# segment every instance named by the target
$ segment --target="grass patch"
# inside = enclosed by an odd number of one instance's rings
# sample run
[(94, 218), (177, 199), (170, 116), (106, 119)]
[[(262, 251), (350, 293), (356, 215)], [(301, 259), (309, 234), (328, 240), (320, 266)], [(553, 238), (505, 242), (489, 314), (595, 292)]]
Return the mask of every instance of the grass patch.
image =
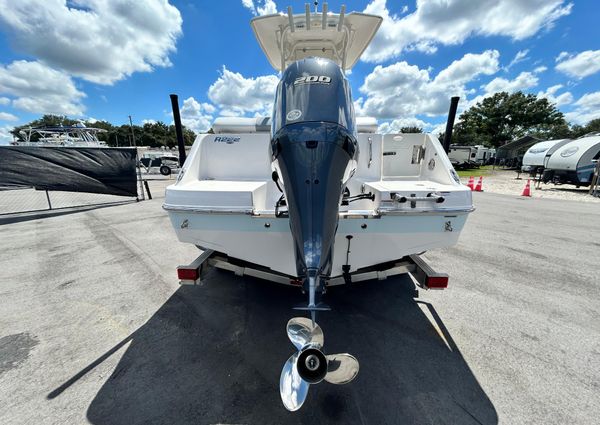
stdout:
[(460, 177), (481, 176), (485, 176), (491, 174), (493, 166), (494, 165), (486, 165), (488, 166), (483, 166), (479, 168), (468, 169), (460, 170), (456, 170), (459, 176)]

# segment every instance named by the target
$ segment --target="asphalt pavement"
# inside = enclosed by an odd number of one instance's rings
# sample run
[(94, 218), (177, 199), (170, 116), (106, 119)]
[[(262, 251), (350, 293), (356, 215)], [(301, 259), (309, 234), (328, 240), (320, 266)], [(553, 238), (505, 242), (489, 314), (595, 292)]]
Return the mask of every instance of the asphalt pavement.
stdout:
[(179, 243), (162, 208), (164, 182), (154, 181), (152, 201), (0, 217), (0, 424), (330, 424), (566, 424), (600, 424), (600, 208), (597, 204), (475, 193), (476, 212), (471, 215), (456, 247), (424, 254), (434, 269), (450, 273), (450, 287), (444, 291), (422, 291), (415, 300), (412, 281), (407, 276), (332, 288), (325, 299), (332, 309), (318, 320), (325, 333), (325, 353), (348, 352), (359, 358), (361, 370), (355, 382), (342, 387), (324, 383), (311, 387), (305, 406), (296, 414), (285, 411), (277, 391), (281, 367), (294, 350), (285, 333), (286, 320), (298, 314), (290, 307), (304, 299), (297, 289), (212, 270), (203, 286), (179, 288), (174, 267), (191, 261), (200, 252), (194, 247)]

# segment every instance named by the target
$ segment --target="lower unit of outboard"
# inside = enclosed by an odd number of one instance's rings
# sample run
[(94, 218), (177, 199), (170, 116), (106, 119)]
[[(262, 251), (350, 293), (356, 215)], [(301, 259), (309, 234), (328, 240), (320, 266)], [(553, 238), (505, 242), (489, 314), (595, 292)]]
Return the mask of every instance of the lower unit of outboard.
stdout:
[(344, 188), (344, 181), (357, 155), (357, 141), (345, 128), (337, 124), (322, 122), (304, 122), (283, 127), (273, 138), (272, 147), (273, 159), (276, 163), (285, 192), (291, 231), (294, 240), (297, 274), (301, 278), (310, 297), (306, 310), (319, 310), (318, 295), (323, 289), (323, 277), (328, 277), (331, 272), (334, 243), (338, 222), (339, 207)]

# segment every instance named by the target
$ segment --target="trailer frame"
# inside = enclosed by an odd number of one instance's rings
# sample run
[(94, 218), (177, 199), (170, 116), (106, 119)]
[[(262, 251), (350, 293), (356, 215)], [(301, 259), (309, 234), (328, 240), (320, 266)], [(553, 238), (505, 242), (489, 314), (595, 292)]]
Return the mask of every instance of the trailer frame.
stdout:
[[(389, 277), (408, 274), (413, 278), (415, 284), (423, 289), (445, 289), (448, 285), (448, 274), (436, 272), (419, 254), (413, 254), (393, 261), (379, 264), (336, 276), (329, 277), (325, 282), (325, 288), (335, 286), (371, 280), (384, 280)], [(215, 268), (230, 271), (239, 276), (249, 276), (290, 286), (301, 287), (303, 282), (296, 277), (281, 273), (259, 265), (230, 257), (225, 254), (212, 250), (206, 249), (193, 261), (187, 265), (181, 265), (177, 267), (178, 276), (180, 285), (199, 285), (203, 284), (210, 268)]]

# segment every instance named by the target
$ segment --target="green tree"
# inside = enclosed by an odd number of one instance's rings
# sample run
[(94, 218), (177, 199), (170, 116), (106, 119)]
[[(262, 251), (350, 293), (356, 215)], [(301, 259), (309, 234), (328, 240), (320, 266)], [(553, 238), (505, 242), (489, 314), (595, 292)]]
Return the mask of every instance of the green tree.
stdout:
[(539, 98), (535, 95), (518, 92), (512, 94), (501, 92), (486, 98), (461, 114), (453, 135), (453, 143), (471, 145), (482, 144), (497, 147), (524, 136), (529, 135), (545, 140), (550, 139), (568, 137), (570, 130), (563, 114), (556, 107), (545, 98)]
[(139, 144), (147, 146), (158, 147), (167, 145), (168, 139), (168, 126), (164, 123), (159, 121), (155, 123), (145, 123), (141, 130), (142, 135)]
[(598, 132), (600, 132), (600, 117), (596, 119), (592, 120), (584, 127), (585, 133)]
[(590, 133), (595, 133), (600, 132), (600, 118), (597, 118), (590, 121), (584, 126), (576, 124), (571, 126), (569, 138), (578, 138)]
[[(164, 147), (173, 148), (177, 146), (177, 139), (174, 125), (168, 125), (163, 122), (159, 121), (154, 123), (147, 123), (142, 126), (134, 125), (133, 130), (137, 146)], [(132, 146), (132, 131), (129, 124), (125, 124), (118, 126), (106, 121), (83, 122), (84, 126), (99, 128), (106, 130), (106, 132), (98, 133), (98, 139), (105, 142), (110, 146)], [(11, 133), (20, 140), (24, 140), (24, 136), (19, 133), (22, 129), (30, 127), (57, 126), (69, 126), (81, 123), (81, 121), (69, 118), (68, 116), (45, 115), (40, 118), (20, 126), (14, 127)], [(186, 145), (192, 145), (197, 135), (191, 130), (183, 126), (183, 131), (184, 141)], [(31, 140), (35, 141), (39, 136), (33, 135)]]
[(570, 138), (577, 138), (582, 136), (587, 133), (586, 132), (586, 128), (587, 127), (576, 124), (571, 126), (570, 131)]
[(401, 133), (423, 133), (423, 129), (420, 127), (412, 126), (408, 126), (406, 127), (402, 127), (400, 130)]

